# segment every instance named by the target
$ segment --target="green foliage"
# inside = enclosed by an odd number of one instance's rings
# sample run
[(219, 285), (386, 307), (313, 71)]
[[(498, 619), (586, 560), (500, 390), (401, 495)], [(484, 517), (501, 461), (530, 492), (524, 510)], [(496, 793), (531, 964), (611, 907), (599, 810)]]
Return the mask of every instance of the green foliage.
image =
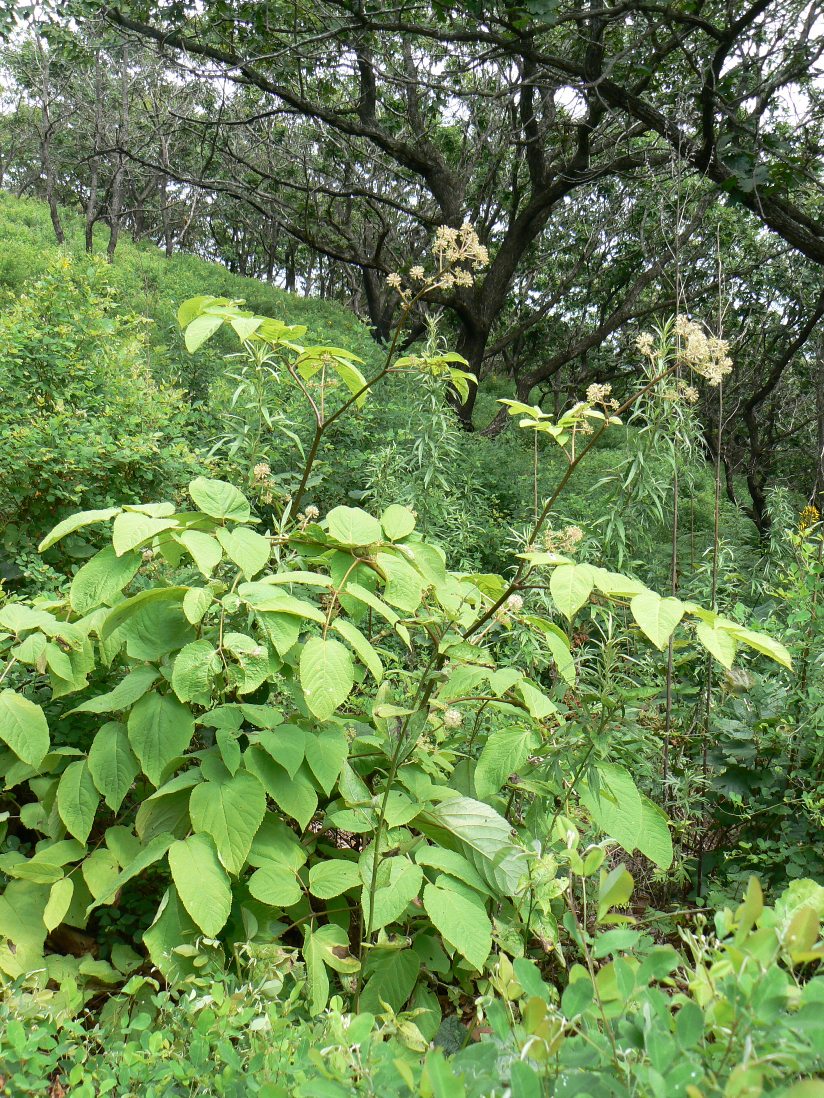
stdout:
[[(43, 577), (43, 567), (26, 564), (35, 543), (67, 509), (140, 499), (187, 480), (196, 463), (183, 440), (185, 409), (179, 393), (155, 382), (145, 365), (145, 331), (140, 319), (121, 312), (109, 285), (104, 264), (64, 259), (51, 266), (0, 317), (0, 388), (4, 393), (0, 419), (0, 533), (5, 558)], [(76, 561), (92, 551), (77, 537), (62, 546)], [(81, 582), (91, 587), (97, 580), (88, 571)], [(112, 582), (109, 568), (104, 582)]]
[[(20, 1097), (62, 1090), (82, 1097), (111, 1092), (126, 1098), (177, 1094), (311, 1098), (315, 1095), (475, 1098), (570, 1094), (726, 1098), (733, 1094), (818, 1098), (824, 1085), (812, 1077), (824, 1071), (824, 977), (820, 974), (821, 946), (814, 946), (824, 905), (821, 887), (802, 880), (766, 908), (756, 878), (750, 880), (743, 904), (717, 912), (714, 927), (702, 921), (684, 932), (681, 947), (658, 942), (650, 927), (613, 913), (629, 897), (633, 880), (624, 869), (622, 878), (602, 873), (594, 891), (600, 915), (587, 929), (570, 913), (570, 967), (559, 990), (527, 956), (499, 954), (482, 984), (469, 1022), (442, 1016), (437, 998), (427, 989), (402, 1009), (422, 965), (413, 949), (395, 950), (388, 969), (373, 965), (359, 1014), (349, 1013), (339, 996), (312, 1019), (284, 988), (293, 977), (324, 995), (328, 968), (346, 971), (334, 951), (347, 943), (340, 927), (330, 923), (313, 934), (301, 964), (278, 945), (256, 953), (248, 981), (218, 975), (206, 965), (173, 992), (133, 970), (137, 959), (128, 948), (117, 954), (123, 975), (133, 972), (122, 992), (108, 1001), (99, 1019), (71, 1017), (82, 1001), (71, 978), (36, 994), (18, 984), (7, 989), (0, 1010), (0, 1093)], [(462, 901), (441, 913), (449, 925), (472, 906)], [(583, 878), (584, 898), (595, 877)]]
[[(423, 959), (435, 948), (446, 971), (467, 987), (489, 972), (493, 954), (518, 956), (533, 933), (557, 942), (565, 860), (576, 874), (596, 871), (605, 849), (581, 859), (570, 842), (576, 825), (559, 819), (561, 807), (631, 853), (638, 849), (664, 870), (673, 858), (666, 818), (639, 790), (627, 770), (592, 755), (596, 740), (560, 710), (565, 684), (544, 684), (508, 657), (506, 639), (513, 628), (554, 638), (542, 671), (559, 662), (569, 676), (569, 638), (561, 628), (525, 613), (519, 590), (544, 589), (571, 627), (591, 599), (625, 620), (627, 591), (632, 593), (631, 616), (659, 647), (676, 628), (704, 622), (784, 664), (789, 658), (779, 643), (684, 601), (676, 614), (661, 614), (659, 597), (634, 580), (549, 552), (523, 552), (515, 577), (450, 572), (441, 550), (420, 536), (414, 513), (394, 503), (378, 515), (338, 504), (324, 516), (285, 509), (276, 528), (262, 524), (245, 495), (228, 482), (201, 476), (190, 481), (185, 510), (168, 501), (92, 510), (62, 521), (42, 542), (49, 552), (77, 534), (111, 522), (111, 539), (81, 568), (63, 599), (8, 602), (0, 609), (0, 649), (4, 657), (0, 765), (11, 804), (8, 850), (0, 860), (7, 882), (0, 912), (0, 971), (12, 979), (124, 982), (115, 942), (90, 974), (86, 960), (42, 952), (46, 935), (61, 926), (99, 938), (104, 913), (138, 886), (142, 897), (133, 938), (170, 983), (201, 966), (276, 943), (302, 963), (306, 982), (289, 979), (311, 1016), (323, 1012), (336, 989), (400, 1011), (415, 993)], [(208, 297), (180, 309), (187, 335), (203, 316), (234, 328), (248, 358), (273, 363), (312, 407), (317, 423), (294, 509), (329, 424), (367, 395), (393, 361), (366, 383), (349, 377), (350, 359), (338, 350), (298, 345), (294, 329)], [(387, 974), (399, 947), (411, 953), (394, 985)], [(629, 898), (619, 886), (611, 904)]]

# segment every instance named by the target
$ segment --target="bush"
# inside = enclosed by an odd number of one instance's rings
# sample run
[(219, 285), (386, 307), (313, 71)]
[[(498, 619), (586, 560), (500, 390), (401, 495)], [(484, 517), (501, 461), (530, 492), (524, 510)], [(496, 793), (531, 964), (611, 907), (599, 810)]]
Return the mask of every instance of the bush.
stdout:
[[(65, 510), (154, 497), (185, 484), (198, 465), (183, 440), (186, 409), (178, 393), (155, 382), (146, 366), (145, 326), (140, 319), (121, 311), (111, 289), (104, 263), (61, 259), (0, 315), (0, 388), (5, 396), (0, 411), (0, 544), (9, 563), (16, 563), (24, 578), (47, 575), (34, 559), (32, 549)], [(76, 538), (64, 548), (81, 558), (91, 551)]]

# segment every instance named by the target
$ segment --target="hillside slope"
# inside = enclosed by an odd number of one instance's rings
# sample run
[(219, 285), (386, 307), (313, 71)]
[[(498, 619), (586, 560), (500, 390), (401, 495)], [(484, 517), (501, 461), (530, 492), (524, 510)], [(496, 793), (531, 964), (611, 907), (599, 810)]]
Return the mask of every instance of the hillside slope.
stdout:
[[(149, 338), (156, 356), (155, 367), (161, 367), (165, 360), (178, 359), (183, 347), (174, 315), (180, 302), (197, 295), (208, 294), (244, 300), (252, 310), (282, 319), (286, 323), (307, 325), (312, 342), (342, 344), (370, 362), (380, 354), (366, 327), (351, 313), (337, 304), (292, 294), (265, 283), (231, 273), (222, 265), (181, 253), (169, 259), (152, 243), (135, 243), (125, 236), (118, 245), (110, 279), (118, 294), (122, 309), (144, 316), (154, 322)], [(46, 204), (36, 200), (19, 198), (0, 192), (0, 289), (18, 294), (25, 283), (41, 276), (62, 252), (77, 257), (84, 256), (82, 219), (75, 211), (61, 211), (67, 241), (61, 250), (56, 243)], [(98, 238), (98, 253), (105, 254), (106, 230), (101, 226)]]

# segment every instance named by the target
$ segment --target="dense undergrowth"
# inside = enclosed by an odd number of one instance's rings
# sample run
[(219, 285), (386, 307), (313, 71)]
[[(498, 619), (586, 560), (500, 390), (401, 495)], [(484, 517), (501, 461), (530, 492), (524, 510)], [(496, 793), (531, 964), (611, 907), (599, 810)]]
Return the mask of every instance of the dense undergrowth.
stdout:
[[(597, 385), (554, 415), (523, 404), (510, 408), (519, 426), (492, 440), (460, 433), (444, 398), (467, 378), (435, 329), (416, 347), (380, 349), (346, 312), (238, 280), (199, 260), (124, 247), (112, 269), (71, 248), (46, 249), (43, 209), (3, 200), (5, 306), (0, 321), (2, 540), (7, 578), (0, 604), (0, 839), (0, 973), (3, 979), (1, 1093), (17, 1094), (467, 1095), (818, 1096), (822, 1058), (822, 774), (821, 523), (777, 496), (774, 545), (749, 543), (744, 519), (719, 505), (712, 472), (703, 465), (685, 380), (714, 385), (727, 368), (724, 347), (681, 317), (643, 338), (625, 393)], [(468, 227), (444, 238), (428, 282), (401, 292), (405, 314), (449, 272), (481, 263), (478, 241)]]

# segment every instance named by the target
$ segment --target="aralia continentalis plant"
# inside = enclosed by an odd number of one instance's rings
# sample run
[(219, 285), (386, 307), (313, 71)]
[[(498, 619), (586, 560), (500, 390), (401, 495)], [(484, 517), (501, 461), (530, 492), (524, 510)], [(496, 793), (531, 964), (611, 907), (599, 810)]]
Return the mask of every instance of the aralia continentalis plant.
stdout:
[[(464, 394), (470, 378), (455, 353), (396, 355), (399, 332), (418, 302), (447, 279), (466, 280), (485, 258), (470, 227), (438, 233), (434, 275), (411, 271), (409, 287), (399, 278), (403, 312), (384, 366), (367, 380), (356, 357), (342, 348), (305, 345), (305, 330), (249, 313), (240, 303), (203, 296), (183, 304), (179, 316), (190, 352), (221, 329), (233, 332), (250, 366), (299, 391), (314, 423), (290, 499), (268, 530), (238, 487), (202, 476), (189, 484), (188, 499), (81, 512), (60, 523), (41, 543), (44, 550), (71, 533), (97, 548), (72, 577), (65, 596), (4, 603), (0, 609), (0, 730), (6, 850), (0, 857), (0, 972), (12, 979), (124, 982), (144, 963), (139, 952), (106, 946), (96, 961), (53, 952), (60, 926), (96, 940), (104, 909), (127, 904), (148, 913), (133, 940), (170, 983), (226, 956), (279, 957), (312, 1014), (325, 1009), (334, 982), (364, 1010), (435, 1009), (434, 974), (451, 972), (465, 982), (481, 979), (495, 954), (507, 954), (534, 935), (554, 949), (566, 885), (552, 851), (565, 816), (586, 828), (596, 847), (639, 851), (662, 868), (673, 858), (667, 817), (603, 752), (582, 765), (563, 750), (568, 717), (562, 696), (577, 683), (570, 633), (595, 602), (627, 617), (661, 650), (677, 628), (728, 667), (740, 649), (789, 663), (781, 644), (691, 603), (662, 597), (636, 580), (535, 545), (570, 474), (643, 392), (669, 374), (669, 363), (617, 409), (602, 389), (553, 420), (538, 409), (512, 404), (528, 427), (551, 436), (570, 459), (510, 577), (453, 572), (441, 549), (420, 536), (413, 510), (393, 503), (377, 515), (343, 504), (320, 516), (306, 492), (330, 425), (361, 407), (384, 376), (400, 370), (429, 374)], [(535, 635), (545, 659), (532, 673), (500, 655), (515, 624)], [(553, 614), (533, 614), (530, 601), (534, 587), (547, 588)]]

